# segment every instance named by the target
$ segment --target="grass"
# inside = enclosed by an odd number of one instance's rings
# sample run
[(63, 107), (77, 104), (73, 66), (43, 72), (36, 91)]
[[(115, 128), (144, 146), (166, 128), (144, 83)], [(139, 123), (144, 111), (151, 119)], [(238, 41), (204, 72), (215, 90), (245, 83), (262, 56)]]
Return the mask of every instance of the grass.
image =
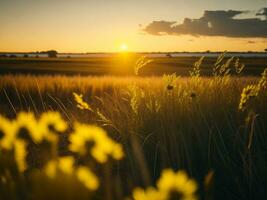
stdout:
[[(217, 199), (223, 194), (229, 198), (233, 195), (244, 195), (248, 192), (247, 188), (251, 182), (245, 179), (255, 179), (256, 183), (263, 178), (256, 169), (251, 176), (245, 172), (248, 162), (242, 157), (245, 153), (246, 141), (245, 115), (237, 110), (242, 90), (246, 85), (257, 82), (258, 78), (230, 78), (225, 80), (209, 78), (201, 78), (197, 80), (190, 78), (180, 78), (174, 90), (167, 90), (165, 84), (161, 78), (157, 77), (152, 78), (120, 77), (84, 77), (76, 76), (72, 77), (60, 76), (14, 76), (10, 75), (1, 77), (1, 112), (13, 118), (20, 110), (34, 111), (37, 115), (48, 110), (58, 110), (69, 122), (78, 121), (95, 124), (102, 126), (101, 121), (96, 113), (78, 110), (72, 96), (72, 92), (82, 93), (92, 108), (97, 109), (111, 122), (104, 127), (108, 132), (127, 147), (131, 148), (129, 141), (130, 135), (135, 134), (140, 142), (148, 166), (151, 179), (155, 181), (162, 169), (168, 167), (175, 169), (185, 169), (201, 183), (209, 170), (215, 170), (216, 183), (225, 186), (216, 188)], [(263, 153), (257, 143), (264, 143), (266, 128), (266, 95), (258, 100), (256, 110), (260, 115), (254, 128), (255, 134), (253, 149), (258, 153), (253, 155), (262, 162), (264, 158), (257, 158)], [(147, 94), (146, 98), (141, 98), (137, 113), (133, 112), (129, 104), (130, 96), (126, 93), (128, 85), (134, 82)], [(136, 183), (143, 183), (139, 173), (138, 164), (131, 159), (134, 158), (133, 152), (128, 152), (123, 171), (128, 171), (124, 176)], [(148, 107), (149, 102), (159, 101), (161, 106), (158, 112)], [(265, 167), (253, 161), (249, 160), (257, 170)]]
[[(125, 77), (103, 76), (84, 76), (44, 75), (40, 76), (32, 75), (3, 75), (0, 79), (0, 106), (1, 114), (13, 119), (21, 111), (32, 111), (37, 117), (48, 110), (59, 111), (72, 130), (74, 121), (96, 125), (106, 130), (110, 137), (123, 145), (125, 156), (123, 160), (113, 165), (112, 172), (115, 184), (106, 181), (108, 189), (112, 185), (113, 192), (107, 189), (102, 193), (111, 194), (106, 198), (121, 199), (130, 195), (135, 186), (144, 187), (155, 184), (163, 169), (183, 170), (198, 183), (198, 193), (199, 199), (263, 199), (266, 195), (267, 166), (266, 153), (267, 140), (266, 136), (267, 124), (267, 95), (265, 90), (256, 97), (252, 98), (244, 111), (239, 110), (240, 97), (245, 86), (258, 83), (259, 77), (224, 76), (220, 77), (186, 77), (166, 76), (143, 77), (129, 76)], [(93, 111), (79, 109), (73, 97), (73, 92), (83, 95), (84, 100), (89, 104)], [(65, 148), (68, 143), (65, 138), (61, 138), (59, 155), (69, 155)], [(98, 198), (103, 198), (100, 191)], [(207, 182), (209, 175), (211, 180)]]

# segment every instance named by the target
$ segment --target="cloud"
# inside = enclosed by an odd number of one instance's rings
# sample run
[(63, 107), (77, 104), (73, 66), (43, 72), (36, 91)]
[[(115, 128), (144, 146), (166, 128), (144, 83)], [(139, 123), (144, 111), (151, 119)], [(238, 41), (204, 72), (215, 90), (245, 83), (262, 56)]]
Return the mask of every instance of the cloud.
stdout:
[[(221, 10), (213, 11), (205, 11), (203, 16), (197, 19), (185, 18), (182, 24), (178, 24), (174, 21), (154, 21), (146, 26), (143, 31), (149, 34), (156, 35), (183, 35), (206, 36), (221, 36), (230, 37), (251, 38), (255, 37), (262, 38), (267, 38), (267, 8), (263, 8), (258, 12), (254, 18), (244, 18), (240, 19), (235, 17), (241, 14), (247, 13), (247, 11), (228, 10), (228, 11)], [(266, 16), (266, 19), (262, 19), (258, 17), (256, 17), (261, 15), (262, 16)]]
[(249, 41), (246, 43), (253, 44), (257, 42), (254, 41)]
[(267, 8), (263, 8), (255, 15), (258, 16), (263, 16), (267, 17)]

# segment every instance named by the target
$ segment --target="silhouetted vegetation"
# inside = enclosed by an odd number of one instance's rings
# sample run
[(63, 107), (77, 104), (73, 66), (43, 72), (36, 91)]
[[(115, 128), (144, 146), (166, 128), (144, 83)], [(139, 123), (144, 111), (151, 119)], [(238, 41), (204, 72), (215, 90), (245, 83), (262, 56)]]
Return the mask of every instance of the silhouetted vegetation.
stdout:
[(48, 51), (44, 51), (40, 52), (43, 53), (47, 54), (49, 58), (56, 58), (58, 53), (56, 50), (50, 50)]

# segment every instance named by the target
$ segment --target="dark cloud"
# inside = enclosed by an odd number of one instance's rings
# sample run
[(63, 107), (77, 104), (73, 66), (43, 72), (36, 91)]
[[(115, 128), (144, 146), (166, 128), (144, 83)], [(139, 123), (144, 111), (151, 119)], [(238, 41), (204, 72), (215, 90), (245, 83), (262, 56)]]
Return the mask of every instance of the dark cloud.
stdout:
[(267, 17), (267, 8), (263, 8), (255, 15), (258, 16), (263, 16)]
[[(197, 36), (214, 36), (237, 37), (252, 37), (267, 38), (267, 19), (264, 20), (260, 18), (251, 18), (239, 19), (235, 18), (236, 16), (248, 12), (244, 11), (228, 10), (228, 11), (219, 10), (217, 11), (205, 11), (203, 16), (199, 19), (195, 19), (185, 18), (182, 24), (177, 24), (176, 22), (164, 21), (154, 21), (148, 25), (143, 29), (146, 33), (154, 35), (182, 35), (187, 34)], [(267, 8), (265, 8), (256, 14), (259, 15), (267, 16)]]
[(257, 42), (254, 41), (248, 41), (249, 44), (253, 44)]
[(144, 31), (151, 34), (156, 35), (162, 35), (163, 33), (163, 32), (167, 34), (168, 33), (172, 32), (173, 26), (176, 22), (160, 21), (154, 21), (143, 29), (145, 30)]

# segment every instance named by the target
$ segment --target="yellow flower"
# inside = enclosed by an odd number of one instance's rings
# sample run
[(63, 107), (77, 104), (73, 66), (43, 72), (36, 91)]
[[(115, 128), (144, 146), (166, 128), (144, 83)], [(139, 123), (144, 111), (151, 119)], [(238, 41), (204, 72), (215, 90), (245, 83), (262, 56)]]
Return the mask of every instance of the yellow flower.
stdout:
[(21, 172), (25, 171), (27, 167), (26, 158), (27, 153), (26, 148), (27, 145), (25, 141), (21, 140), (17, 140), (14, 142), (15, 158), (19, 171)]
[(74, 163), (74, 158), (70, 156), (67, 156), (60, 158), (58, 162), (59, 166), (59, 169), (63, 172), (70, 175), (71, 174), (73, 173), (74, 167), (73, 169)]
[(84, 184), (87, 189), (92, 190), (96, 190), (99, 186), (99, 181), (97, 177), (95, 175), (89, 168), (83, 167), (79, 167), (76, 172), (77, 176), (78, 179)]
[(133, 199), (136, 200), (174, 200), (172, 199), (179, 200), (196, 200), (197, 198), (195, 194), (195, 193), (197, 189), (197, 185), (195, 181), (189, 178), (185, 172), (183, 171), (179, 171), (175, 173), (172, 169), (167, 169), (163, 171), (161, 176), (157, 183), (157, 188), (149, 187), (149, 188), (145, 190), (138, 188), (136, 188), (133, 192)]
[(134, 189), (133, 194), (133, 199), (136, 200), (164, 200), (166, 198), (163, 193), (160, 193), (159, 191), (152, 187), (150, 187), (146, 190), (142, 190), (144, 189), (138, 188)]
[(73, 94), (74, 98), (75, 102), (76, 100), (77, 106), (77, 107), (81, 109), (82, 110), (89, 110), (93, 112), (93, 109), (89, 106), (90, 105), (83, 100), (83, 96), (81, 93), (80, 95), (74, 92)]
[(96, 176), (89, 168), (85, 167), (78, 167), (76, 170), (74, 167), (74, 158), (70, 156), (66, 156), (60, 158), (56, 160), (52, 160), (48, 162), (44, 169), (45, 174), (51, 179), (56, 177), (59, 171), (60, 172), (70, 176), (74, 175), (82, 184), (84, 184), (87, 189), (92, 190), (96, 190), (99, 186), (99, 182), (97, 177)]
[(71, 134), (70, 138), (70, 142), (69, 149), (74, 152), (84, 155), (89, 151), (87, 144), (91, 142), (92, 146), (90, 152), (95, 159), (100, 163), (104, 163), (108, 160), (108, 156), (110, 156), (114, 159), (118, 160), (122, 158), (123, 157), (123, 153), (122, 146), (114, 141), (108, 137), (106, 132), (102, 129), (98, 127), (90, 125), (87, 125), (76, 123), (74, 127), (75, 131)]
[(75, 130), (75, 132), (71, 134), (69, 138), (70, 142), (69, 149), (74, 152), (76, 152), (82, 154), (82, 155), (86, 153), (86, 141), (87, 137), (86, 134), (88, 131), (87, 126), (85, 125), (80, 124), (76, 123), (74, 126)]
[(123, 151), (121, 144), (116, 143), (118, 144), (113, 144), (112, 153), (112, 155), (115, 160), (119, 160), (123, 158), (124, 154)]
[(92, 156), (101, 163), (103, 163), (107, 161), (109, 155), (110, 156), (116, 160), (120, 160), (123, 156), (123, 153), (122, 148), (120, 144), (116, 143), (108, 137), (106, 133), (103, 129), (96, 127), (94, 127), (95, 136), (94, 134), (94, 136), (95, 144), (92, 149), (91, 152)]
[(49, 178), (54, 178), (56, 176), (57, 166), (57, 161), (53, 160), (52, 160), (48, 162), (44, 168), (44, 170), (46, 174)]
[(73, 173), (74, 169), (74, 158), (70, 156), (64, 156), (66, 157), (62, 157), (57, 160), (52, 160), (48, 162), (44, 169), (46, 174), (49, 178), (54, 178), (56, 175), (58, 170), (66, 174), (71, 175)]
[(177, 193), (178, 193), (182, 200), (193, 200), (197, 199), (195, 195), (195, 193), (197, 189), (197, 185), (195, 181), (190, 179), (184, 171), (179, 171), (175, 173), (172, 169), (167, 169), (163, 171), (161, 176), (157, 183), (157, 186), (160, 192), (167, 194), (169, 198), (170, 198), (172, 194)]
[[(17, 117), (15, 124), (16, 134), (18, 134), (21, 128), (25, 128), (28, 131), (29, 135), (33, 141), (38, 142), (42, 139), (41, 134), (38, 128), (38, 123), (33, 113), (31, 113), (22, 112), (18, 114)], [(24, 137), (23, 139), (25, 139)]]
[(13, 148), (13, 144), (15, 140), (16, 136), (15, 124), (14, 121), (11, 121), (0, 115), (0, 132), (3, 134), (0, 139), (0, 147), (4, 149), (11, 150)]
[(34, 142), (39, 143), (45, 138), (49, 140), (56, 140), (56, 136), (52, 133), (54, 132), (49, 128), (53, 127), (55, 131), (59, 132), (63, 132), (67, 129), (67, 125), (65, 121), (61, 117), (59, 113), (55, 112), (47, 112), (42, 114), (39, 121), (36, 119), (33, 113), (20, 112), (15, 120), (9, 120), (1, 116), (0, 117), (0, 132), (3, 132), (4, 135), (2, 139), (0, 137), (0, 147), (11, 150), (15, 141), (18, 137), (21, 139), (28, 140), (27, 135), (17, 135), (21, 133), (21, 129), (26, 129), (29, 135), (28, 135)]
[(56, 138), (54, 134), (53, 130), (51, 130), (51, 126), (55, 131), (60, 132), (65, 132), (68, 127), (66, 122), (62, 119), (61, 115), (57, 112), (56, 112), (48, 111), (50, 112), (43, 113), (40, 118), (39, 121), (38, 128), (42, 133), (42, 137), (46, 138), (46, 139), (54, 141)]

